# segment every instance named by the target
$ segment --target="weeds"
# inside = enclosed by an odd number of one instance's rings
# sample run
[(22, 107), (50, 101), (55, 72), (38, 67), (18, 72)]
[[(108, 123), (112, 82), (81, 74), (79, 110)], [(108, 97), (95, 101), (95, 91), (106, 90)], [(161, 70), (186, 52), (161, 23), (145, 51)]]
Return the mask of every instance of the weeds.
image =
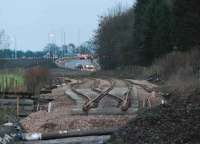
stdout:
[(162, 87), (162, 91), (164, 91), (172, 94), (173, 96), (171, 100), (172, 101), (176, 101), (182, 99), (188, 100), (192, 100), (194, 103), (198, 98), (199, 100), (200, 88), (200, 61), (199, 59), (200, 55), (200, 51), (197, 46), (197, 49), (196, 47), (192, 51), (188, 52), (174, 52), (167, 55), (159, 59), (149, 68), (144, 73), (150, 75), (154, 73), (158, 73), (160, 75), (161, 79), (165, 81), (164, 85)]
[(2, 71), (0, 73), (0, 90), (1, 92), (5, 92), (12, 91), (12, 92), (23, 89), (24, 85), (24, 81), (23, 72), (22, 70), (18, 71), (12, 71), (14, 72)]

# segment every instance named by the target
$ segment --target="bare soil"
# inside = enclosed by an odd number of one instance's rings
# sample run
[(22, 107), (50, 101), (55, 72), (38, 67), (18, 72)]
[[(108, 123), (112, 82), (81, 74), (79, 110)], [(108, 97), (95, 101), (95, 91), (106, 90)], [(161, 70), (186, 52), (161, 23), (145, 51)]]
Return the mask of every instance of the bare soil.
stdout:
[(200, 116), (200, 104), (186, 104), (182, 103), (176, 103), (176, 105), (167, 105), (155, 107), (155, 108), (139, 112), (137, 117), (133, 120), (126, 126), (119, 131), (114, 134), (112, 138), (108, 144), (164, 144), (200, 144), (200, 122), (199, 124)]
[[(106, 128), (119, 128), (125, 126), (136, 114), (135, 112), (131, 113), (127, 113), (122, 111), (118, 105), (119, 104), (116, 100), (111, 98), (112, 97), (105, 96), (100, 102), (97, 109), (99, 113), (95, 114), (95, 107), (93, 110), (93, 114), (87, 114), (83, 111), (81, 115), (74, 115), (72, 111), (81, 111), (85, 100), (80, 98), (84, 102), (77, 102), (79, 99), (74, 97), (72, 92), (66, 95), (66, 91), (70, 91), (71, 87), (70, 86), (71, 83), (83, 82), (78, 86), (78, 89), (86, 90), (91, 88), (94, 84), (95, 79), (87, 78), (82, 78), (78, 80), (70, 79), (71, 82), (64, 84), (53, 90), (51, 94), (47, 94), (46, 97), (53, 99), (51, 112), (48, 113), (47, 110), (48, 104), (46, 104), (44, 109), (40, 111), (33, 113), (26, 118), (20, 121), (22, 126), (26, 132), (40, 132), (45, 133), (49, 132), (62, 130), (79, 129)], [(114, 93), (118, 94), (122, 96), (128, 90), (126, 85), (123, 80), (115, 79), (116, 83), (114, 90), (113, 88)], [(109, 80), (105, 79), (99, 79), (98, 77), (97, 81), (99, 81), (98, 88), (103, 91), (109, 88), (111, 84)], [(111, 112), (111, 114), (103, 114), (112, 109), (114, 110), (119, 109), (119, 110)], [(140, 95), (133, 95), (134, 98), (131, 99), (138, 101), (138, 96), (141, 97)], [(138, 106), (136, 105), (129, 109), (133, 109)], [(149, 88), (150, 90), (152, 86), (150, 84)], [(121, 88), (121, 92), (119, 94), (118, 92)], [(146, 94), (149, 96), (151, 93)], [(66, 76), (65, 79), (69, 79)], [(77, 94), (76, 97), (80, 97)], [(116, 115), (113, 113), (119, 113)], [(148, 87), (148, 84), (145, 85)]]

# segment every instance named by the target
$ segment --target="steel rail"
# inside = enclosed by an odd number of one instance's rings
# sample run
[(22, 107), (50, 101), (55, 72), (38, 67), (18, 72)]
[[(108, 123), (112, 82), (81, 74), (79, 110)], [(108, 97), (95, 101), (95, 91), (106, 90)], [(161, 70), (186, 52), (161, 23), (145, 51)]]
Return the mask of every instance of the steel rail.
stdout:
[(70, 84), (71, 90), (76, 94), (81, 96), (86, 99), (86, 103), (91, 100), (89, 96), (82, 93), (76, 90), (78, 89), (76, 87), (84, 83), (83, 81), (79, 82)]
[[(97, 92), (95, 93), (101, 94), (102, 92), (103, 91), (99, 89), (95, 86), (98, 86), (99, 81), (98, 83), (97, 80), (98, 79), (93, 79), (94, 81), (94, 83), (92, 87), (91, 86), (92, 91)], [(120, 103), (124, 100), (123, 99), (117, 96), (113, 95), (109, 93), (107, 93), (107, 97), (108, 96), (115, 99), (116, 100)]]
[(107, 95), (108, 95), (109, 92), (113, 89), (115, 84), (114, 83), (111, 79), (110, 81), (110, 87), (105, 91), (100, 94), (95, 98), (86, 103), (83, 107), (84, 112), (85, 111), (89, 111), (89, 109), (98, 107), (98, 103), (99, 103), (101, 99)]
[(135, 83), (135, 82), (128, 80), (127, 79), (128, 82), (134, 85), (138, 86), (142, 88), (146, 91), (150, 93), (153, 91), (158, 91), (156, 89), (150, 88), (144, 84)]
[(123, 111), (127, 111), (131, 106), (131, 98), (130, 100), (132, 90), (133, 88), (132, 83), (131, 85), (129, 81), (125, 81), (126, 84), (128, 88), (128, 90), (124, 95), (124, 100), (122, 104), (121, 109)]

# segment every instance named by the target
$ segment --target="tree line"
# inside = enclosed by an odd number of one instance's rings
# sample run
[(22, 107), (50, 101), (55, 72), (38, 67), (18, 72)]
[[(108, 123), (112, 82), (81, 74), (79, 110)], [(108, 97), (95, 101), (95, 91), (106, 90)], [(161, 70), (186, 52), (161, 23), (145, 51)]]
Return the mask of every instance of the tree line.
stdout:
[(33, 51), (29, 50), (25, 51), (19, 50), (15, 50), (12, 46), (11, 38), (5, 33), (5, 30), (0, 30), (0, 58), (5, 58), (9, 59), (14, 58), (41, 58), (58, 57), (56, 58), (68, 56), (75, 55), (79, 53), (84, 54), (91, 54), (95, 53), (95, 45), (94, 45), (92, 40), (87, 41), (82, 43), (81, 45), (77, 46), (74, 44), (73, 43), (65, 44), (61, 46), (59, 46), (55, 43), (49, 43), (43, 48), (39, 51)]
[(94, 45), (92, 41), (87, 41), (83, 43), (79, 46), (74, 45), (76, 44), (70, 43), (66, 45), (59, 46), (53, 43), (46, 44), (48, 45), (46, 47), (45, 45), (44, 52), (45, 52), (52, 56), (52, 55), (56, 55), (58, 57), (63, 57), (73, 55), (75, 55), (79, 53), (84, 54), (89, 54), (94, 53), (95, 49)]
[(35, 52), (31, 51), (30, 50), (26, 51), (17, 50), (17, 51), (9, 49), (1, 49), (0, 52), (0, 58), (12, 59), (13, 58), (40, 58), (44, 56), (45, 52), (43, 51), (39, 51)]
[(94, 53), (95, 49), (92, 43), (93, 42), (86, 42), (77, 47), (73, 44), (64, 45), (60, 47), (57, 45), (53, 43), (51, 43), (47, 44), (43, 50), (34, 52), (34, 51), (29, 50), (27, 51), (17, 50), (17, 51), (9, 49), (9, 48), (4, 49), (0, 49), (0, 58), (5, 58), (9, 59), (14, 58), (43, 58), (55, 56), (58, 57), (63, 57), (71, 55), (74, 55), (79, 53), (84, 54), (90, 54)]
[(170, 52), (175, 51), (187, 51), (196, 46), (200, 44), (200, 11), (199, 4), (200, 6), (200, 1), (196, 0), (137, 0), (135, 4), (130, 8), (128, 10), (124, 10), (120, 7), (113, 9), (108, 15), (100, 17), (99, 26), (94, 37), (100, 64), (103, 69), (112, 69), (116, 68), (120, 66), (133, 65), (137, 65), (146, 66), (150, 65), (158, 58)]

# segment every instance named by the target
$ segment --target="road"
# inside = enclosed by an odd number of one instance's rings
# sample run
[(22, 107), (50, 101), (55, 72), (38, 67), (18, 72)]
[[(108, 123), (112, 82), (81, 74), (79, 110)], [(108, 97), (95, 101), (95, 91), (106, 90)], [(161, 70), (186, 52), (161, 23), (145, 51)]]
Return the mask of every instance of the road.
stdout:
[(87, 65), (91, 65), (91, 63), (92, 65), (91, 60), (87, 60), (73, 59), (75, 60), (70, 60), (65, 62), (65, 67), (71, 69), (75, 69), (76, 65), (78, 64)]
[(69, 58), (64, 60), (62, 59), (57, 59), (55, 62), (55, 63), (58, 67), (63, 68), (69, 69), (76, 70), (76, 66), (80, 64), (84, 66), (85, 65), (94, 65), (97, 70), (100, 70), (100, 64), (99, 66), (98, 61), (97, 59), (93, 59), (92, 61), (89, 59), (80, 59), (77, 57), (72, 57), (74, 58)]

